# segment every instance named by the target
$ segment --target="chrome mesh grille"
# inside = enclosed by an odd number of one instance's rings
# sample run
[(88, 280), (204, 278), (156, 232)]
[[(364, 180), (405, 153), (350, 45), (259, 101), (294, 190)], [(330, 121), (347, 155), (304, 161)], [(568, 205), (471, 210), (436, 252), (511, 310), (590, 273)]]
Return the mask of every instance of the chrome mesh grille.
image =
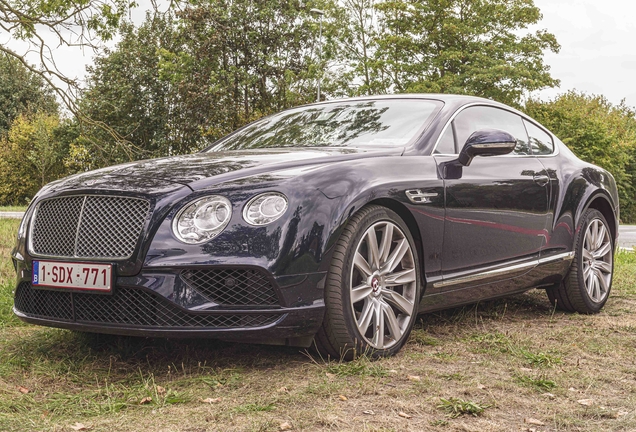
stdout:
[(38, 255), (60, 257), (95, 258), (129, 258), (133, 253), (147, 217), (150, 205), (147, 200), (135, 198), (88, 195), (56, 198), (43, 201), (38, 205), (32, 225), (31, 243), (32, 251)]
[(281, 314), (242, 313), (238, 314), (193, 313), (183, 310), (162, 297), (145, 290), (125, 287), (115, 287), (113, 295), (105, 295), (33, 289), (31, 283), (23, 282), (18, 286), (15, 296), (15, 308), (20, 312), (33, 317), (59, 319), (90, 324), (103, 324), (122, 327), (139, 326), (167, 329), (209, 328), (213, 329), (234, 328), (253, 328), (273, 324), (281, 318)]
[(33, 250), (39, 254), (46, 255), (55, 255), (72, 257), (74, 255), (77, 229), (82, 206), (85, 198), (80, 196), (75, 196), (44, 201), (39, 204), (36, 217), (32, 229), (32, 244)]

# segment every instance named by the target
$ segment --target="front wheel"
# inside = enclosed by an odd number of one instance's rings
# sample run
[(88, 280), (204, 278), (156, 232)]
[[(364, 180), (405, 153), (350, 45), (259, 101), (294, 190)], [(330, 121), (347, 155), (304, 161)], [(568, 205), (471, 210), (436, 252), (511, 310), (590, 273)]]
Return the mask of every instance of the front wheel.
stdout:
[(605, 304), (609, 296), (612, 281), (614, 248), (613, 239), (606, 220), (602, 213), (594, 209), (588, 209), (582, 217), (576, 234), (574, 246), (575, 256), (570, 271), (562, 283), (558, 286), (547, 290), (549, 298), (553, 305), (563, 310), (588, 314), (599, 312)]
[(416, 319), (421, 290), (419, 261), (413, 239), (406, 225), (395, 212), (381, 206), (367, 206), (354, 215), (345, 227), (335, 248), (325, 288), (326, 311), (322, 326), (315, 338), (317, 351), (335, 358), (351, 359), (360, 354), (367, 354), (375, 357), (392, 355), (398, 351), (407, 340)]

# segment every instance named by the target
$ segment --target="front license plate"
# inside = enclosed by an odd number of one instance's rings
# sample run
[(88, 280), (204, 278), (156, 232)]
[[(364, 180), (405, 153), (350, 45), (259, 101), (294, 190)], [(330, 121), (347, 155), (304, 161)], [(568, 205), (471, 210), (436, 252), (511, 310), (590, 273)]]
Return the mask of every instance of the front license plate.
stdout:
[(54, 262), (55, 261), (33, 261), (32, 283), (34, 287), (62, 288), (98, 292), (110, 292), (112, 288), (112, 266), (109, 264)]

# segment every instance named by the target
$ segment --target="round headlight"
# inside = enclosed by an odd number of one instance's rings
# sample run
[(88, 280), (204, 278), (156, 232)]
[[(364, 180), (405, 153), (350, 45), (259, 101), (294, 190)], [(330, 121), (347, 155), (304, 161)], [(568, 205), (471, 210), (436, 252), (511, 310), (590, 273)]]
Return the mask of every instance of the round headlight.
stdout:
[(243, 212), (243, 216), (246, 222), (253, 225), (266, 225), (280, 218), (286, 211), (288, 204), (287, 198), (283, 195), (279, 193), (265, 193), (255, 197), (246, 204)]
[(212, 239), (222, 232), (229, 222), (231, 218), (232, 210), (232, 206), (229, 200), (220, 196), (209, 196), (192, 202), (179, 211), (173, 222), (173, 231), (177, 238), (182, 241), (189, 244), (197, 244), (205, 242)]

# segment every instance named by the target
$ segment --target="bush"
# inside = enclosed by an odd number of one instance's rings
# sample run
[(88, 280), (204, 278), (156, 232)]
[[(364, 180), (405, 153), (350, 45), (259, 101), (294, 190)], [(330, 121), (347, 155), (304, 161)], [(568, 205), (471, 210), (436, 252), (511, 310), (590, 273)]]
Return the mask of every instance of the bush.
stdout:
[(634, 200), (636, 188), (636, 177), (634, 173), (636, 166), (636, 119), (635, 112), (623, 103), (614, 106), (603, 96), (591, 95), (570, 91), (549, 102), (531, 100), (526, 103), (525, 111), (553, 132), (579, 157), (584, 160), (602, 167), (611, 172), (617, 183), (621, 207), (621, 222), (632, 223), (636, 222), (636, 204)]
[(66, 175), (67, 171), (64, 160), (68, 153), (68, 145), (58, 132), (63, 129), (57, 116), (45, 113), (38, 113), (30, 116), (21, 115), (15, 119), (7, 135), (0, 143), (0, 205), (25, 205), (44, 184)]

